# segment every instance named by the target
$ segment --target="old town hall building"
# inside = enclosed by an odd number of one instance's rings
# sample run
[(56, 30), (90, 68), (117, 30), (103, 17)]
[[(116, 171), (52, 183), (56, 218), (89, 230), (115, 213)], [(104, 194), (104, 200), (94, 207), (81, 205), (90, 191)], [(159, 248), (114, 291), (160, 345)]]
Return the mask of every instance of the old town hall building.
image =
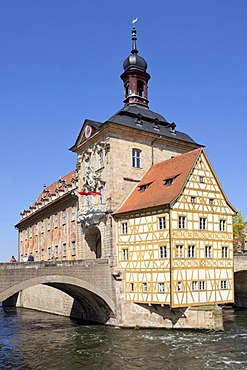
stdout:
[(177, 130), (174, 122), (169, 122), (161, 115), (149, 109), (148, 90), (149, 76), (145, 59), (138, 54), (136, 42), (136, 28), (132, 28), (132, 51), (123, 64), (124, 71), (121, 76), (124, 88), (124, 107), (103, 123), (86, 119), (71, 150), (77, 154), (76, 170), (43, 189), (33, 206), (21, 213), (22, 218), (16, 226), (19, 230), (19, 260), (32, 251), (36, 261), (107, 258), (112, 268), (113, 286), (116, 291), (116, 300), (121, 308), (121, 323), (128, 325), (145, 324), (141, 310), (146, 307), (151, 316), (154, 311), (158, 313), (166, 308), (173, 309), (233, 302), (233, 266), (232, 215), (236, 212), (226, 197), (202, 147), (186, 134)]

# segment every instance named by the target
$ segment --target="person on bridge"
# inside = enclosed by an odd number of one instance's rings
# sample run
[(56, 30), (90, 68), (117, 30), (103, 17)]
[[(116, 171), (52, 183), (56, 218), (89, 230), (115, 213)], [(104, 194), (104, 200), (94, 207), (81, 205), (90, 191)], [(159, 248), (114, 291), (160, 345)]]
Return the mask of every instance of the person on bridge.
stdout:
[(30, 254), (28, 258), (28, 261), (34, 261), (34, 258), (31, 251)]
[(14, 256), (12, 256), (10, 260), (11, 263), (13, 263), (17, 262)]

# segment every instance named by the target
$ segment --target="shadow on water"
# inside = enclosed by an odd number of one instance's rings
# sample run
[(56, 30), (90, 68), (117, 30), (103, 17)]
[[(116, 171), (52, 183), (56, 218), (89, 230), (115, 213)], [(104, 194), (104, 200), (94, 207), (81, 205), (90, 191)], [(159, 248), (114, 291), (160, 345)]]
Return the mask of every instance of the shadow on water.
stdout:
[(189, 330), (183, 331), (156, 329), (149, 330), (119, 329), (76, 320), (72, 320), (68, 318), (30, 310), (11, 307), (2, 308), (0, 310), (0, 369), (33, 369), (37, 370), (52, 369), (113, 370), (117, 369), (134, 370), (138, 369), (147, 370), (151, 369), (180, 370), (217, 369), (238, 370), (247, 368), (247, 311), (236, 310), (228, 313), (224, 332), (193, 331)]

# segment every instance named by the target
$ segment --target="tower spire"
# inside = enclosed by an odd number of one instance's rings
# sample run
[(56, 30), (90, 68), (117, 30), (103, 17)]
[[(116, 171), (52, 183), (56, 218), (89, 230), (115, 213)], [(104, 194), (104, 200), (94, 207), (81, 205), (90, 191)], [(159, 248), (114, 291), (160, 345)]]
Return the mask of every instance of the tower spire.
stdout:
[(144, 58), (138, 55), (138, 51), (136, 43), (137, 38), (136, 35), (136, 29), (134, 25), (137, 20), (137, 18), (132, 21), (132, 48), (131, 53), (126, 59), (123, 64), (124, 71), (120, 78), (123, 80), (124, 86), (124, 105), (137, 104), (148, 107), (148, 83), (150, 76), (146, 71), (147, 67), (147, 63)]
[(137, 37), (136, 36), (136, 29), (134, 25), (132, 28), (132, 49), (131, 53), (134, 54), (138, 54), (138, 52), (136, 44)]

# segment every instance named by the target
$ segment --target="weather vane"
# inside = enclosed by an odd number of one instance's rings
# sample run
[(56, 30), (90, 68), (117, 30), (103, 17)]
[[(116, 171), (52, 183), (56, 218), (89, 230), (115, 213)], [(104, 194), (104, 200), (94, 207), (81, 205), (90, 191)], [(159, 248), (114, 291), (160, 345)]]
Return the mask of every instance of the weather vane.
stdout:
[(133, 24), (135, 24), (138, 20), (138, 18), (133, 18), (132, 23)]

